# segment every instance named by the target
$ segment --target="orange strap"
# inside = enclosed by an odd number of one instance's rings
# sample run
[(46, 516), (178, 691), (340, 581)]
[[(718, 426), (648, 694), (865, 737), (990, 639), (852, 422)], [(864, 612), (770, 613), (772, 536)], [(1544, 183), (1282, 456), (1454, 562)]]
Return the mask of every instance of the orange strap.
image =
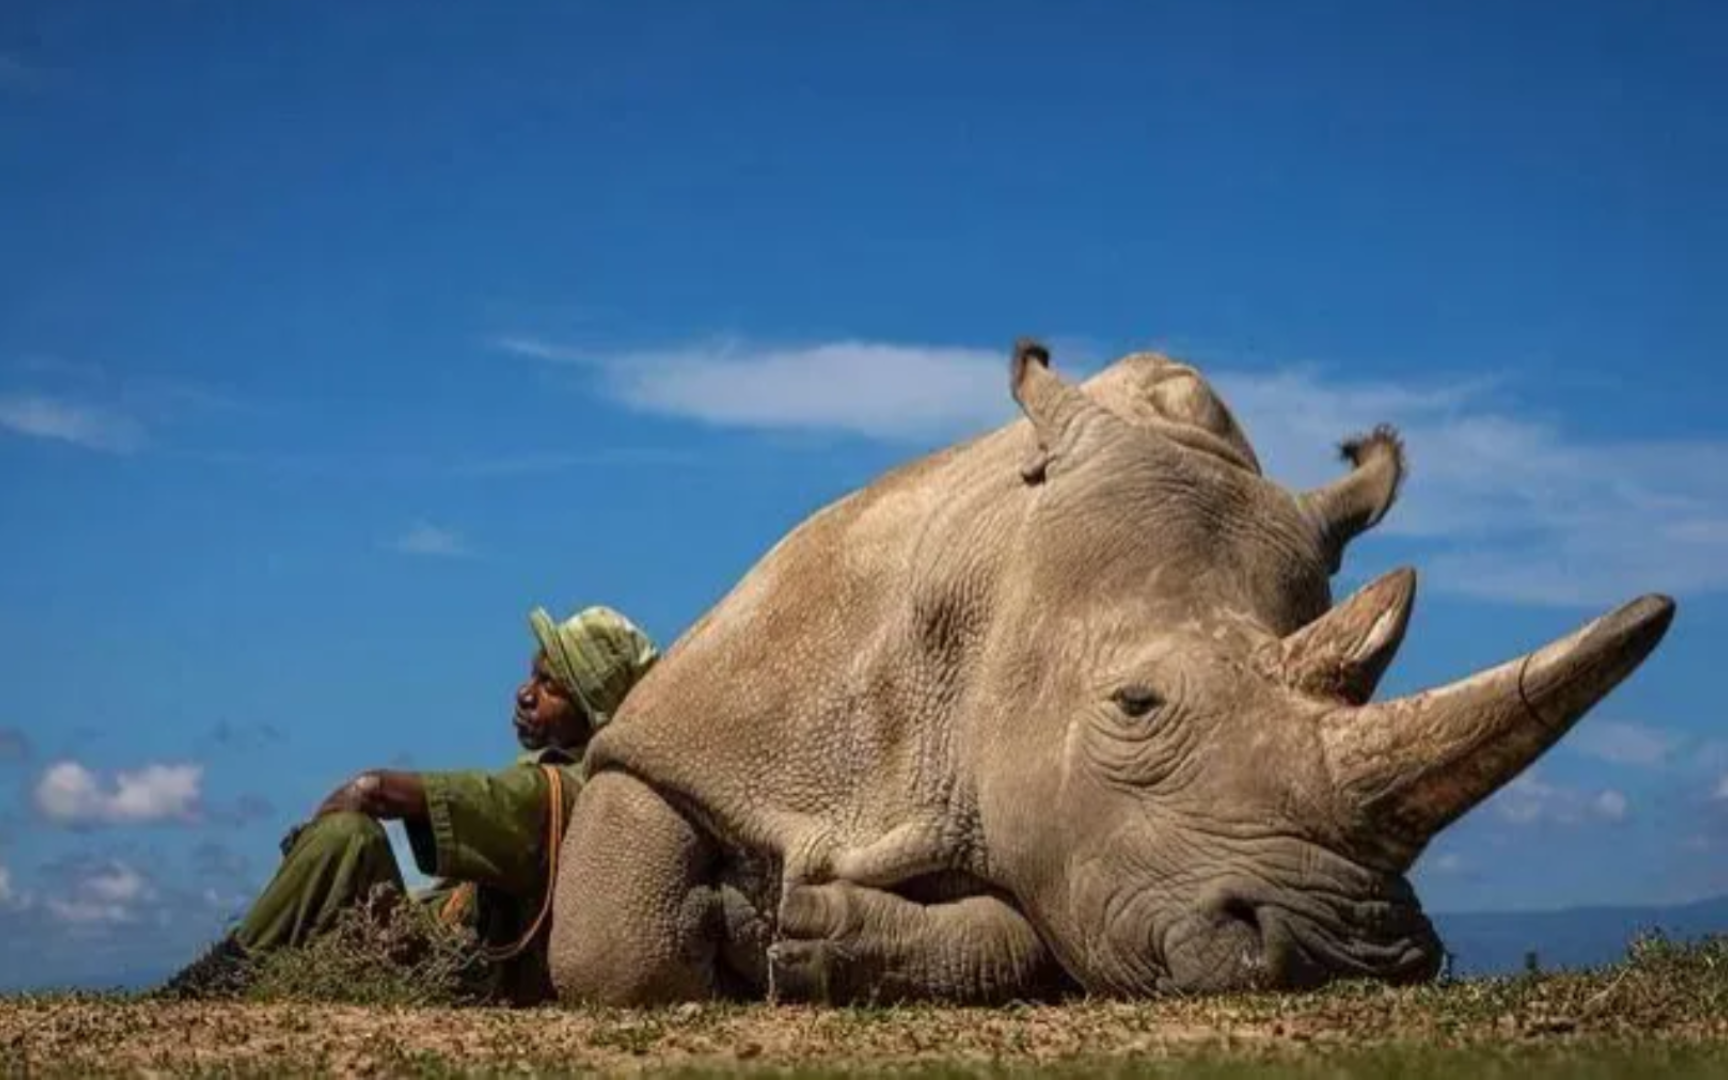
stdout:
[(507, 946), (492, 948), (483, 946), (480, 951), (483, 958), (494, 963), (510, 960), (522, 953), (540, 932), (551, 910), (553, 891), (556, 881), (559, 855), (565, 827), (561, 772), (553, 766), (542, 764), (541, 768), (549, 781), (549, 801), (547, 843), (547, 873), (541, 909), (529, 927), (517, 941)]
[(473, 895), (476, 886), (471, 882), (465, 882), (453, 890), (440, 909), (438, 915), (439, 920), (447, 924), (458, 921)]

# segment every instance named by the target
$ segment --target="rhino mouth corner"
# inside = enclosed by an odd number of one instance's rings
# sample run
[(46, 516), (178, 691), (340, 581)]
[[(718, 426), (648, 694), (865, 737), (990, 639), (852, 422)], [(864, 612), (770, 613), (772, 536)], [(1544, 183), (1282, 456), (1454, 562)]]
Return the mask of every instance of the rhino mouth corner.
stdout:
[(1362, 979), (1395, 984), (1424, 983), (1439, 973), (1444, 954), (1442, 944), (1409, 886), (1375, 875), (1325, 890), (1275, 886), (1261, 879), (1231, 880), (1206, 889), (1200, 899), (1175, 919), (1158, 917), (1170, 900), (1145, 894), (1130, 901), (1112, 901), (1106, 935), (1088, 941), (1076, 979), (1095, 992), (1126, 997), (1153, 995), (1312, 990), (1334, 981)]
[(1443, 947), (1428, 920), (1416, 907), (1399, 907), (1394, 918), (1378, 920), (1380, 926), (1337, 929), (1310, 919), (1281, 912), (1267, 919), (1278, 978), (1276, 984), (1281, 989), (1311, 989), (1341, 979), (1364, 979), (1395, 984), (1426, 982), (1439, 973)]
[(1253, 904), (1235, 900), (1225, 911), (1198, 916), (1193, 924), (1171, 936), (1171, 949), (1163, 957), (1164, 974), (1153, 983), (1157, 992), (1193, 993), (1314, 990), (1336, 980), (1361, 979), (1400, 984), (1424, 982), (1438, 974), (1443, 948), (1426, 918), (1413, 909), (1398, 921), (1404, 925), (1391, 932), (1372, 933), (1360, 928), (1333, 927), (1276, 904)]

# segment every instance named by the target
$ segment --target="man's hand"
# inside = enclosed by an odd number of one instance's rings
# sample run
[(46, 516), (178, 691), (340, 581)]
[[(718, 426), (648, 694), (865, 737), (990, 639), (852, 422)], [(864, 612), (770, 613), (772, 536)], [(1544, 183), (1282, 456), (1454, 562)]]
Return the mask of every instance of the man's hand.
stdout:
[(315, 817), (341, 812), (356, 812), (378, 819), (422, 819), (427, 813), (424, 787), (419, 776), (413, 773), (374, 770), (361, 773), (331, 793), (318, 808)]
[(369, 799), (382, 784), (376, 772), (364, 772), (357, 775), (331, 793), (317, 809), (315, 817), (321, 817), (328, 814), (349, 811), (361, 813), (370, 816), (380, 816), (373, 812)]

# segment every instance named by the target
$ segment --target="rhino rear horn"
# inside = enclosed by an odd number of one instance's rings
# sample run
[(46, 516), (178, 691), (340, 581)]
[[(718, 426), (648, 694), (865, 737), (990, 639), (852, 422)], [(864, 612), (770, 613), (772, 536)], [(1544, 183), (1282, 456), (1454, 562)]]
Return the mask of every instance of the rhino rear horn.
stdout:
[(1405, 863), (1412, 862), (1428, 839), (1521, 773), (1638, 666), (1660, 643), (1673, 619), (1676, 604), (1667, 596), (1651, 595), (1633, 601), (1537, 651), (1448, 686), (1397, 699), (1328, 713), (1321, 725), (1321, 741), (1346, 805), (1356, 806), (1390, 853)]
[(1280, 661), (1284, 677), (1289, 686), (1309, 695), (1331, 698), (1358, 705), (1368, 702), (1404, 638), (1413, 606), (1417, 573), (1411, 568), (1400, 568), (1377, 579), (1316, 620), (1282, 641)]
[(1033, 424), (1038, 442), (1038, 451), (1022, 465), (1021, 475), (1030, 484), (1040, 483), (1046, 478), (1049, 466), (1072, 449), (1088, 422), (1106, 414), (1085, 393), (1061, 379), (1050, 370), (1050, 353), (1044, 345), (1034, 340), (1023, 338), (1016, 342), (1011, 362), (1011, 392), (1024, 413)]
[(1340, 446), (1341, 456), (1353, 466), (1351, 473), (1328, 485), (1302, 494), (1297, 499), (1318, 530), (1323, 551), (1331, 571), (1335, 573), (1341, 564), (1344, 549), (1356, 536), (1378, 523), (1395, 502), (1406, 471), (1406, 463), (1402, 441), (1391, 425), (1381, 425), (1367, 435), (1348, 440)]

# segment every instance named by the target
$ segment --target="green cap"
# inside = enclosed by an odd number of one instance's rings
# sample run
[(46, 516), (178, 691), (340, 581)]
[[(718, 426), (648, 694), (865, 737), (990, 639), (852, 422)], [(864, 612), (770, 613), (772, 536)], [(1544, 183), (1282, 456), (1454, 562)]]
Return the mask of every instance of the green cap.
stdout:
[(530, 612), (529, 623), (545, 654), (552, 675), (587, 713), (596, 731), (610, 720), (633, 687), (658, 659), (659, 654), (650, 638), (621, 613), (599, 605), (585, 609), (558, 625), (542, 607)]

